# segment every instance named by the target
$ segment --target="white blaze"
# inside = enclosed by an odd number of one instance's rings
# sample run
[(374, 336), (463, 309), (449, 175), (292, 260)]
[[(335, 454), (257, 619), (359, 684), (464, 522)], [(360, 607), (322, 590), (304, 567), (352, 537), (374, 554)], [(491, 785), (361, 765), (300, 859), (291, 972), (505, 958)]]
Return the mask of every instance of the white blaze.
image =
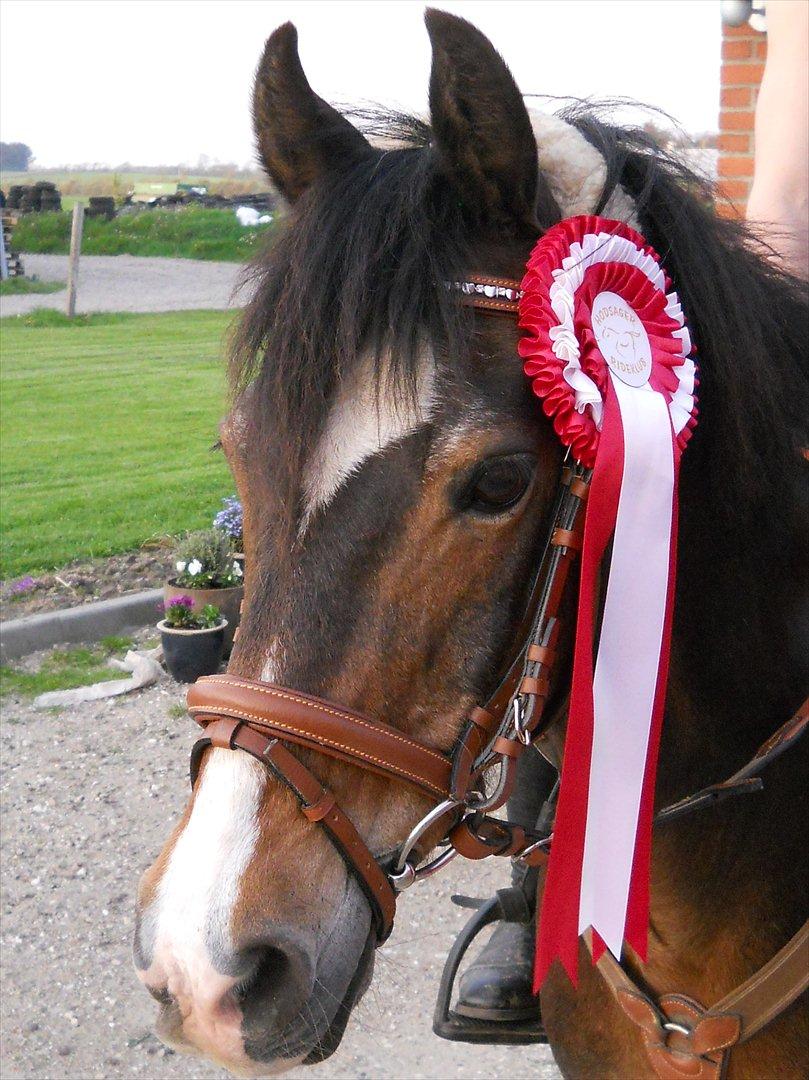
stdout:
[(233, 957), (234, 947), (230, 931), (232, 912), (238, 896), (241, 879), (253, 856), (258, 836), (257, 814), (267, 774), (258, 762), (246, 755), (215, 747), (210, 751), (196, 793), (191, 816), (174, 847), (151, 909), (143, 916), (156, 924), (152, 964), (142, 977), (151, 986), (165, 986), (177, 1000), (184, 1015), (214, 1013), (223, 994), (235, 981), (218, 973), (212, 964), (212, 954)]
[(391, 391), (386, 389), (384, 375), (378, 396), (371, 362), (362, 364), (354, 377), (341, 386), (330, 412), (325, 429), (308, 465), (304, 485), (305, 508), (302, 531), (313, 512), (328, 503), (348, 477), (370, 457), (411, 434), (429, 420), (432, 409), (435, 371), (433, 361), (424, 359), (418, 376), (416, 400), (411, 403), (396, 401)]

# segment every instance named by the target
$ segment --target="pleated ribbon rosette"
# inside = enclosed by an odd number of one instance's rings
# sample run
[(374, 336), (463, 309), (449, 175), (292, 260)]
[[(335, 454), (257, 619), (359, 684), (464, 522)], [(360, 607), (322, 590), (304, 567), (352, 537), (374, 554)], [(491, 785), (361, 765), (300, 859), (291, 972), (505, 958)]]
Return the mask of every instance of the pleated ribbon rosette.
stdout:
[[(539, 923), (534, 985), (539, 988), (556, 958), (576, 985), (579, 936), (592, 926), (595, 961), (606, 947), (619, 959), (625, 940), (645, 961), (648, 929), (650, 854), (655, 775), (668, 672), (676, 555), (679, 458), (696, 422), (695, 373), (690, 336), (679, 301), (655, 252), (640, 234), (620, 222), (584, 215), (563, 221), (543, 235), (531, 255), (522, 285), (520, 351), (526, 373), (558, 435), (577, 461), (593, 470), (585, 521), (571, 697), (558, 807)], [(607, 579), (598, 581), (608, 542), (613, 541)], [(597, 606), (604, 603), (595, 659), (594, 636)]]

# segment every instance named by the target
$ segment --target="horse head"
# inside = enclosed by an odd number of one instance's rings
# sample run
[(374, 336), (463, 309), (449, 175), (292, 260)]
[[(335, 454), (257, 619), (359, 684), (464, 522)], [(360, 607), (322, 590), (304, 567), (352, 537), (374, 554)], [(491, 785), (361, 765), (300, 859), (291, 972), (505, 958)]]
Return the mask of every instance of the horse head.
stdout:
[[(398, 145), (376, 146), (311, 90), (299, 62), (294, 26), (283, 25), (267, 41), (254, 86), (256, 144), (267, 172), (291, 205), (287, 219), (255, 271), (257, 285), (234, 346), (234, 405), (220, 432), (245, 510), (246, 596), (240, 635), (228, 670), (239, 675), (291, 686), (361, 711), (440, 751), (449, 751), (471, 706), (490, 690), (524, 602), (525, 583), (556, 486), (562, 451), (528, 391), (518, 359), (516, 318), (473, 317), (444, 285), (475, 270), (515, 279), (541, 229), (559, 218), (559, 210), (537, 166), (537, 144), (522, 98), (506, 66), (487, 40), (465, 21), (433, 11), (426, 16), (434, 54), (430, 86), (431, 125)], [(323, 1057), (338, 1044), (351, 1007), (370, 981), (374, 940), (368, 903), (328, 839), (300, 815), (289, 792), (247, 755), (209, 750), (184, 817), (140, 886), (136, 960), (142, 980), (161, 1004), (160, 1035), (174, 1044), (198, 1049), (234, 1069), (263, 1073)], [(334, 794), (372, 853), (392, 851), (433, 805), (419, 788), (302, 751), (301, 759)]]

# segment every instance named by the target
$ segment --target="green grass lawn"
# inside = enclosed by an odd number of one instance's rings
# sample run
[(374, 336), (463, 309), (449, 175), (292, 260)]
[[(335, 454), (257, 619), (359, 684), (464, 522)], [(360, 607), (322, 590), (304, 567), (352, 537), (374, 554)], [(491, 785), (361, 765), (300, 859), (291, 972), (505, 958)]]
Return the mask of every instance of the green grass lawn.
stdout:
[(38, 671), (30, 671), (19, 665), (0, 665), (0, 697), (12, 693), (24, 697), (31, 697), (43, 693), (73, 688), (126, 677), (126, 673), (109, 665), (109, 659), (115, 653), (122, 653), (132, 646), (132, 639), (121, 637), (106, 637), (98, 645), (69, 648), (56, 648), (47, 653)]
[[(136, 213), (120, 215), (111, 221), (101, 218), (85, 218), (81, 253), (88, 255), (127, 254), (145, 256), (179, 257), (243, 262), (255, 252), (262, 236), (270, 226), (244, 227), (240, 225), (233, 210), (202, 209), (196, 206), (177, 210), (146, 209)], [(15, 227), (13, 235), (14, 249), (26, 253), (68, 254), (70, 245), (71, 213), (34, 213), (23, 215)]]
[(147, 538), (206, 526), (234, 486), (222, 454), (209, 449), (217, 438), (217, 425), (226, 408), (222, 340), (233, 313), (206, 311), (152, 315), (85, 315), (70, 321), (56, 311), (42, 311), (0, 322), (2, 429), (0, 436), (0, 498), (3, 532), (1, 575), (6, 578), (57, 567), (75, 558), (113, 554), (135, 548)]
[(38, 279), (21, 276), (14, 276), (0, 282), (0, 296), (7, 295), (18, 295), (35, 293), (42, 294), (47, 294), (62, 290), (67, 286), (65, 282), (42, 281)]

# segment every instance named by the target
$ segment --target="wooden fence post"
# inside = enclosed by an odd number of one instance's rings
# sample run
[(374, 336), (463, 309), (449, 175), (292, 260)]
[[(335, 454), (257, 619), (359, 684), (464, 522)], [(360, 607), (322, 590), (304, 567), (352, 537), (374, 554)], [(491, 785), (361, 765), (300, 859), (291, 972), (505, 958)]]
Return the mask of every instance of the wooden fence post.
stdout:
[(78, 201), (74, 205), (73, 211), (68, 275), (67, 304), (66, 315), (71, 318), (75, 315), (75, 310), (79, 268), (79, 258), (81, 249), (84, 214), (84, 204)]

